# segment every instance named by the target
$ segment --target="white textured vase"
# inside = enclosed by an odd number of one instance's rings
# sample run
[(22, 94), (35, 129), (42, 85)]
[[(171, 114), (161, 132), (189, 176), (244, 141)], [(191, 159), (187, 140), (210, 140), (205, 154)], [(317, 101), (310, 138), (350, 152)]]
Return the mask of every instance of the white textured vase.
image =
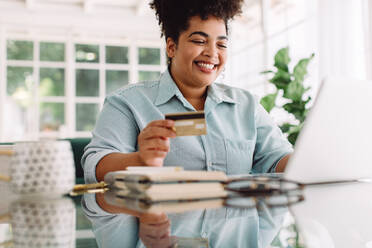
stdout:
[(55, 197), (57, 195), (65, 194), (71, 191), (75, 182), (75, 169), (73, 155), (70, 143), (69, 141), (41, 141), (39, 142), (22, 142), (14, 144), (14, 154), (11, 159), (10, 165), (11, 187), (12, 191), (18, 194), (32, 194)]
[(13, 203), (11, 209), (11, 222), (14, 247), (19, 248), (37, 248), (42, 247), (65, 248), (71, 248), (75, 247), (75, 237), (76, 213), (74, 205), (71, 199), (67, 198), (60, 198), (58, 199), (23, 199)]

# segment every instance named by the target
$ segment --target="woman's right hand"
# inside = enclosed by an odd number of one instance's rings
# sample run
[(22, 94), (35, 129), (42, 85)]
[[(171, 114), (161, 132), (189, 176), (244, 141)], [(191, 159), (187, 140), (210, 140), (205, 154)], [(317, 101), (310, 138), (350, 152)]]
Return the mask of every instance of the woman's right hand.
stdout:
[(162, 248), (173, 247), (173, 242), (170, 236), (171, 233), (170, 222), (166, 214), (162, 213), (154, 214), (143, 214), (139, 216), (139, 237), (143, 243), (147, 248), (155, 248), (160, 247)]
[(149, 123), (140, 133), (138, 137), (139, 155), (144, 164), (148, 166), (157, 166), (159, 167), (163, 165), (163, 162), (167, 154), (170, 150), (170, 142), (169, 138), (173, 138), (177, 135), (173, 129), (174, 125), (174, 121), (170, 120), (157, 120)]

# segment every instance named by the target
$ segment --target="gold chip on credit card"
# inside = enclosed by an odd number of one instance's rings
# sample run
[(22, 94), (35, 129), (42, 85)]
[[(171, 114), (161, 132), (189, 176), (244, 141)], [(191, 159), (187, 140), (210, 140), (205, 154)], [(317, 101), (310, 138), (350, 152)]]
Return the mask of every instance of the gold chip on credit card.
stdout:
[(206, 135), (207, 133), (206, 127), (206, 123), (204, 111), (199, 111), (195, 112), (190, 112), (174, 113), (170, 113), (165, 115), (165, 119), (169, 119), (175, 121), (175, 126), (174, 124), (176, 135), (179, 136), (195, 136)]

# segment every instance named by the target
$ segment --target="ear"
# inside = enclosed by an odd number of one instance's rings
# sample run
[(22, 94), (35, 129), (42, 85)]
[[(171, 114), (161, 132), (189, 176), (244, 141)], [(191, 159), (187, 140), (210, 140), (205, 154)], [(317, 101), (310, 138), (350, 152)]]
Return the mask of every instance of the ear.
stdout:
[(177, 45), (176, 43), (172, 38), (168, 37), (166, 43), (166, 51), (169, 58), (173, 58), (175, 56), (176, 48), (177, 50)]

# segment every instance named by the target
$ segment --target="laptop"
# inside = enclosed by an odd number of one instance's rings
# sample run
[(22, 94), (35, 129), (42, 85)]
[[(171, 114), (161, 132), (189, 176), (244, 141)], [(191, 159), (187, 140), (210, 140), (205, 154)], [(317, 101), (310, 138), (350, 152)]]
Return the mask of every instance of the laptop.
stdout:
[(296, 223), (306, 247), (317, 247), (338, 248), (361, 247), (367, 248), (372, 247), (372, 230), (369, 223), (372, 217), (370, 194), (372, 187), (370, 183), (366, 184), (361, 183), (355, 184), (332, 184), (341, 181), (371, 181), (372, 175), (372, 81), (363, 81), (351, 79), (334, 79), (326, 79), (322, 84), (314, 104), (305, 122), (305, 126), (299, 136), (293, 153), (283, 176), (284, 178), (306, 184), (318, 185), (324, 182), (330, 183), (321, 187), (306, 187), (303, 193), (305, 201), (291, 206), (291, 214), (295, 217)]
[(304, 127), (299, 136), (295, 146), (294, 152), (289, 161), (283, 176), (286, 179), (295, 181), (306, 184), (315, 184), (322, 182), (362, 180), (368, 178), (372, 178), (372, 81), (364, 81), (352, 79), (343, 79), (334, 78), (324, 80), (319, 89), (318, 95), (307, 117)]

